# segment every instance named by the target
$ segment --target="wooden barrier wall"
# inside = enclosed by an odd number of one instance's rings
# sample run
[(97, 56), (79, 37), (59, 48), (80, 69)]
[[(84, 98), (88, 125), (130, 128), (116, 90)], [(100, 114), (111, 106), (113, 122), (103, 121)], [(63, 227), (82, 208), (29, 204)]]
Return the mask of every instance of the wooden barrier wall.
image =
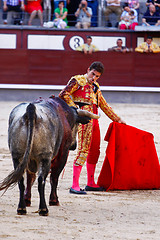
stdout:
[(90, 55), (85, 55), (80, 52), (72, 51), (63, 51), (57, 50), (53, 51), (45, 50), (7, 49), (0, 49), (0, 84), (26, 84), (65, 85), (73, 75), (86, 73), (86, 70), (93, 61), (101, 61), (105, 67), (105, 71), (99, 82), (101, 86), (130, 86), (153, 87), (160, 87), (160, 54), (142, 54), (133, 52), (124, 54), (120, 53), (108, 52), (101, 51)]

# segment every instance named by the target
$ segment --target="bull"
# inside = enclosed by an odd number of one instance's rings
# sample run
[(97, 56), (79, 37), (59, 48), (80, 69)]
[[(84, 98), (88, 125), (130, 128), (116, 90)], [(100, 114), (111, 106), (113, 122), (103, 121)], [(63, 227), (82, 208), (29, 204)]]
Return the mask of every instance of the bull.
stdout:
[[(85, 124), (89, 122), (91, 118), (98, 118), (99, 116), (82, 110), (69, 107), (64, 101), (57, 97), (52, 96), (48, 99), (40, 99), (31, 103), (21, 103), (12, 110), (9, 117), (8, 138), (8, 143), (12, 158), (14, 169), (0, 184), (0, 190), (6, 190), (10, 187), (15, 186), (18, 182), (20, 196), (17, 211), (18, 215), (23, 215), (27, 213), (26, 209), (31, 203), (31, 187), (35, 179), (36, 174), (38, 171), (38, 178), (39, 206), (39, 215), (46, 216), (48, 215), (48, 210), (45, 199), (45, 185), (46, 179), (50, 171), (51, 191), (49, 201), (49, 205), (59, 205), (57, 193), (58, 178), (66, 163), (69, 151), (76, 149), (76, 135), (79, 123)], [(25, 171), (27, 174), (27, 186), (25, 190), (24, 177)]]

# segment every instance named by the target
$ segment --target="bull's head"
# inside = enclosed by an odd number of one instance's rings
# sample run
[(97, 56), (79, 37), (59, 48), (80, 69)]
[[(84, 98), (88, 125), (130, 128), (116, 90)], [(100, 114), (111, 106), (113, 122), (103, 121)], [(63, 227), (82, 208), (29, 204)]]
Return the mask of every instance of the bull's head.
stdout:
[(87, 111), (86, 110), (76, 109), (77, 115), (76, 123), (75, 124), (72, 130), (72, 143), (70, 147), (70, 150), (75, 150), (77, 145), (76, 138), (77, 133), (78, 129), (78, 127), (79, 123), (84, 124), (90, 123), (88, 122), (92, 119), (99, 119), (100, 116)]

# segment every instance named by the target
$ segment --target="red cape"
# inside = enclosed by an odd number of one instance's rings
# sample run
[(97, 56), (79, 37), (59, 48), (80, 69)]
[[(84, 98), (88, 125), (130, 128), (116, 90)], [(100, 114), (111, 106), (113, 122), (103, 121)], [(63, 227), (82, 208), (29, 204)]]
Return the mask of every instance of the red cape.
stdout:
[(109, 142), (106, 150), (106, 154), (102, 168), (100, 174), (98, 178), (98, 185), (105, 187), (108, 190), (120, 190), (143, 189), (160, 189), (160, 167), (158, 158), (154, 142), (154, 138), (152, 134), (145, 131), (140, 130), (134, 127), (114, 122), (109, 125), (109, 127), (104, 140)]

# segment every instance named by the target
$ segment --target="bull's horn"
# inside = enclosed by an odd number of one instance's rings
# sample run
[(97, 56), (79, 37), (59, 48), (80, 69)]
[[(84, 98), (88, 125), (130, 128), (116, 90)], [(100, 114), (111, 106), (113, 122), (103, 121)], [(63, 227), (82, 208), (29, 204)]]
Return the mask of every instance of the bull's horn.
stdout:
[(97, 115), (86, 110), (77, 109), (78, 115), (81, 116), (87, 116), (94, 119), (99, 119), (100, 117), (100, 115)]

